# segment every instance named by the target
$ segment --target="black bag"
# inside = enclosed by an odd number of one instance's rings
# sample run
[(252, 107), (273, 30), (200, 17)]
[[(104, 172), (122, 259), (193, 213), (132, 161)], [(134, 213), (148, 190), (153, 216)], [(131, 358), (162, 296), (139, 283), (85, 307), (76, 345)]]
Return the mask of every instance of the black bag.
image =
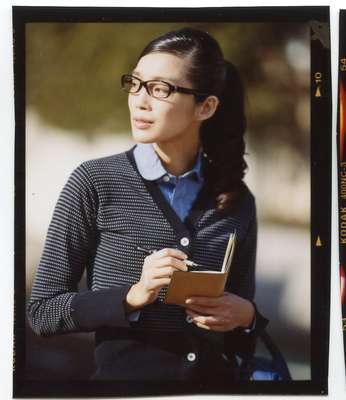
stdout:
[(247, 381), (251, 380), (256, 381), (291, 381), (292, 379), (286, 362), (283, 356), (267, 332), (264, 331), (259, 334), (258, 339), (261, 340), (271, 357), (271, 359), (255, 356), (251, 357), (240, 354), (236, 354), (236, 359), (238, 364), (239, 380), (243, 381)]

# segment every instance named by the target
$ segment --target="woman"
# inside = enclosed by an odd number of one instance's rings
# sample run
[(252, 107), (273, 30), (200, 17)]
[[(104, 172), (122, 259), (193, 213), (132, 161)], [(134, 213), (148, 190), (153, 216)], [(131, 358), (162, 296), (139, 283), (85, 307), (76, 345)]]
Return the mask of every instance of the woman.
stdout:
[[(256, 335), (266, 324), (252, 301), (255, 283), (256, 216), (254, 199), (242, 180), (246, 166), (243, 156), (245, 123), (243, 89), (236, 68), (224, 59), (218, 43), (208, 33), (186, 28), (165, 34), (149, 43), (140, 56), (132, 74), (122, 76), (122, 88), (127, 91), (133, 137), (138, 144), (127, 152), (82, 163), (72, 174), (61, 194), (55, 209), (28, 307), (29, 318), (34, 332), (44, 335), (77, 331), (96, 331), (96, 370), (93, 379), (126, 380), (158, 380), (199, 381), (203, 386), (214, 382), (230, 385), (237, 376), (236, 352), (252, 353)], [(237, 248), (224, 294), (218, 298), (198, 297), (187, 299), (185, 307), (167, 304), (163, 301), (174, 270), (188, 270), (187, 258), (209, 269), (220, 270), (229, 234), (237, 229)], [(77, 285), (86, 268), (89, 290), (78, 294)], [(152, 250), (150, 255), (144, 254), (143, 249)]]

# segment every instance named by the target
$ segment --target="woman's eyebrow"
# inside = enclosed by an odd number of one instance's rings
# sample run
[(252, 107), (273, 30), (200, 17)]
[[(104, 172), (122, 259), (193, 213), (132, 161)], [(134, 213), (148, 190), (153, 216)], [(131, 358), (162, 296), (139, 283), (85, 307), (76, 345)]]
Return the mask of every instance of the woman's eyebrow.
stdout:
[[(154, 76), (149, 80), (160, 80), (165, 81), (172, 84), (177, 85), (178, 83), (177, 81), (171, 78), (168, 78), (160, 76)], [(139, 71), (135, 70), (131, 72), (133, 73), (132, 74), (137, 76), (140, 77), (141, 77), (141, 75)]]

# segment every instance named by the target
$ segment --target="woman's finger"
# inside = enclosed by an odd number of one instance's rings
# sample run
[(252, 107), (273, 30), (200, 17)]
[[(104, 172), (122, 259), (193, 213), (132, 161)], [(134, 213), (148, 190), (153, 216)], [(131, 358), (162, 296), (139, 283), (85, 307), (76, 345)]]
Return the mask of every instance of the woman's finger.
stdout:
[(235, 328), (236, 326), (232, 321), (227, 319), (221, 318), (221, 317), (216, 319), (216, 318), (211, 321), (211, 317), (202, 316), (193, 312), (188, 311), (187, 314), (191, 316), (194, 324), (200, 328), (207, 330), (211, 330), (221, 332), (226, 332), (231, 330)]
[(211, 316), (201, 315), (194, 312), (188, 311), (187, 313), (193, 320), (193, 322), (212, 327), (216, 325), (226, 325), (228, 321), (227, 320), (227, 319), (221, 316)]
[(152, 261), (151, 265), (156, 268), (167, 267), (172, 267), (175, 269), (183, 271), (187, 271), (188, 269), (187, 265), (182, 261), (174, 257), (170, 256), (165, 256), (167, 257), (160, 258)]
[(187, 259), (187, 255), (183, 252), (177, 249), (169, 248), (165, 248), (152, 253), (150, 257), (154, 258), (155, 259), (159, 259), (163, 257), (174, 257), (182, 260)]
[(222, 296), (216, 297), (204, 297), (200, 296), (192, 297), (186, 299), (185, 304), (189, 306), (191, 305), (196, 306), (194, 305), (209, 307), (214, 307), (222, 305), (225, 300), (225, 296), (223, 294)]
[(171, 267), (169, 266), (170, 267), (165, 267), (157, 268), (152, 271), (152, 278), (155, 279), (163, 278), (168, 277), (170, 278), (173, 274), (174, 271), (176, 271), (176, 268)]
[(202, 306), (196, 305), (189, 305), (184, 307), (186, 307), (186, 310), (190, 310), (198, 313), (204, 315), (216, 315), (220, 313), (220, 312), (219, 308), (215, 307)]
[(197, 326), (203, 329), (216, 331), (219, 332), (226, 332), (233, 329), (234, 328), (229, 328), (223, 325), (213, 325), (212, 327), (198, 323), (196, 323), (196, 327)]
[(195, 322), (195, 325), (202, 329), (215, 331), (222, 332), (226, 332), (233, 329), (225, 325), (207, 325), (199, 322)]
[(149, 282), (148, 287), (149, 290), (153, 290), (160, 289), (164, 287), (169, 285), (171, 280), (170, 278), (160, 278), (158, 279), (153, 279)]

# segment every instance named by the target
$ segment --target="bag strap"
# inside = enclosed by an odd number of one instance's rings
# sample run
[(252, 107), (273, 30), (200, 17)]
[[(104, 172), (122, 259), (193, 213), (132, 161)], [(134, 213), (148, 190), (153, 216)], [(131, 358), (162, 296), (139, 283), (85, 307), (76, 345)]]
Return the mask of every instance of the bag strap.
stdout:
[(269, 352), (275, 364), (280, 366), (280, 369), (286, 380), (292, 380), (291, 374), (290, 373), (285, 359), (273, 340), (265, 330), (264, 330), (259, 334), (258, 338), (260, 338), (265, 346)]

